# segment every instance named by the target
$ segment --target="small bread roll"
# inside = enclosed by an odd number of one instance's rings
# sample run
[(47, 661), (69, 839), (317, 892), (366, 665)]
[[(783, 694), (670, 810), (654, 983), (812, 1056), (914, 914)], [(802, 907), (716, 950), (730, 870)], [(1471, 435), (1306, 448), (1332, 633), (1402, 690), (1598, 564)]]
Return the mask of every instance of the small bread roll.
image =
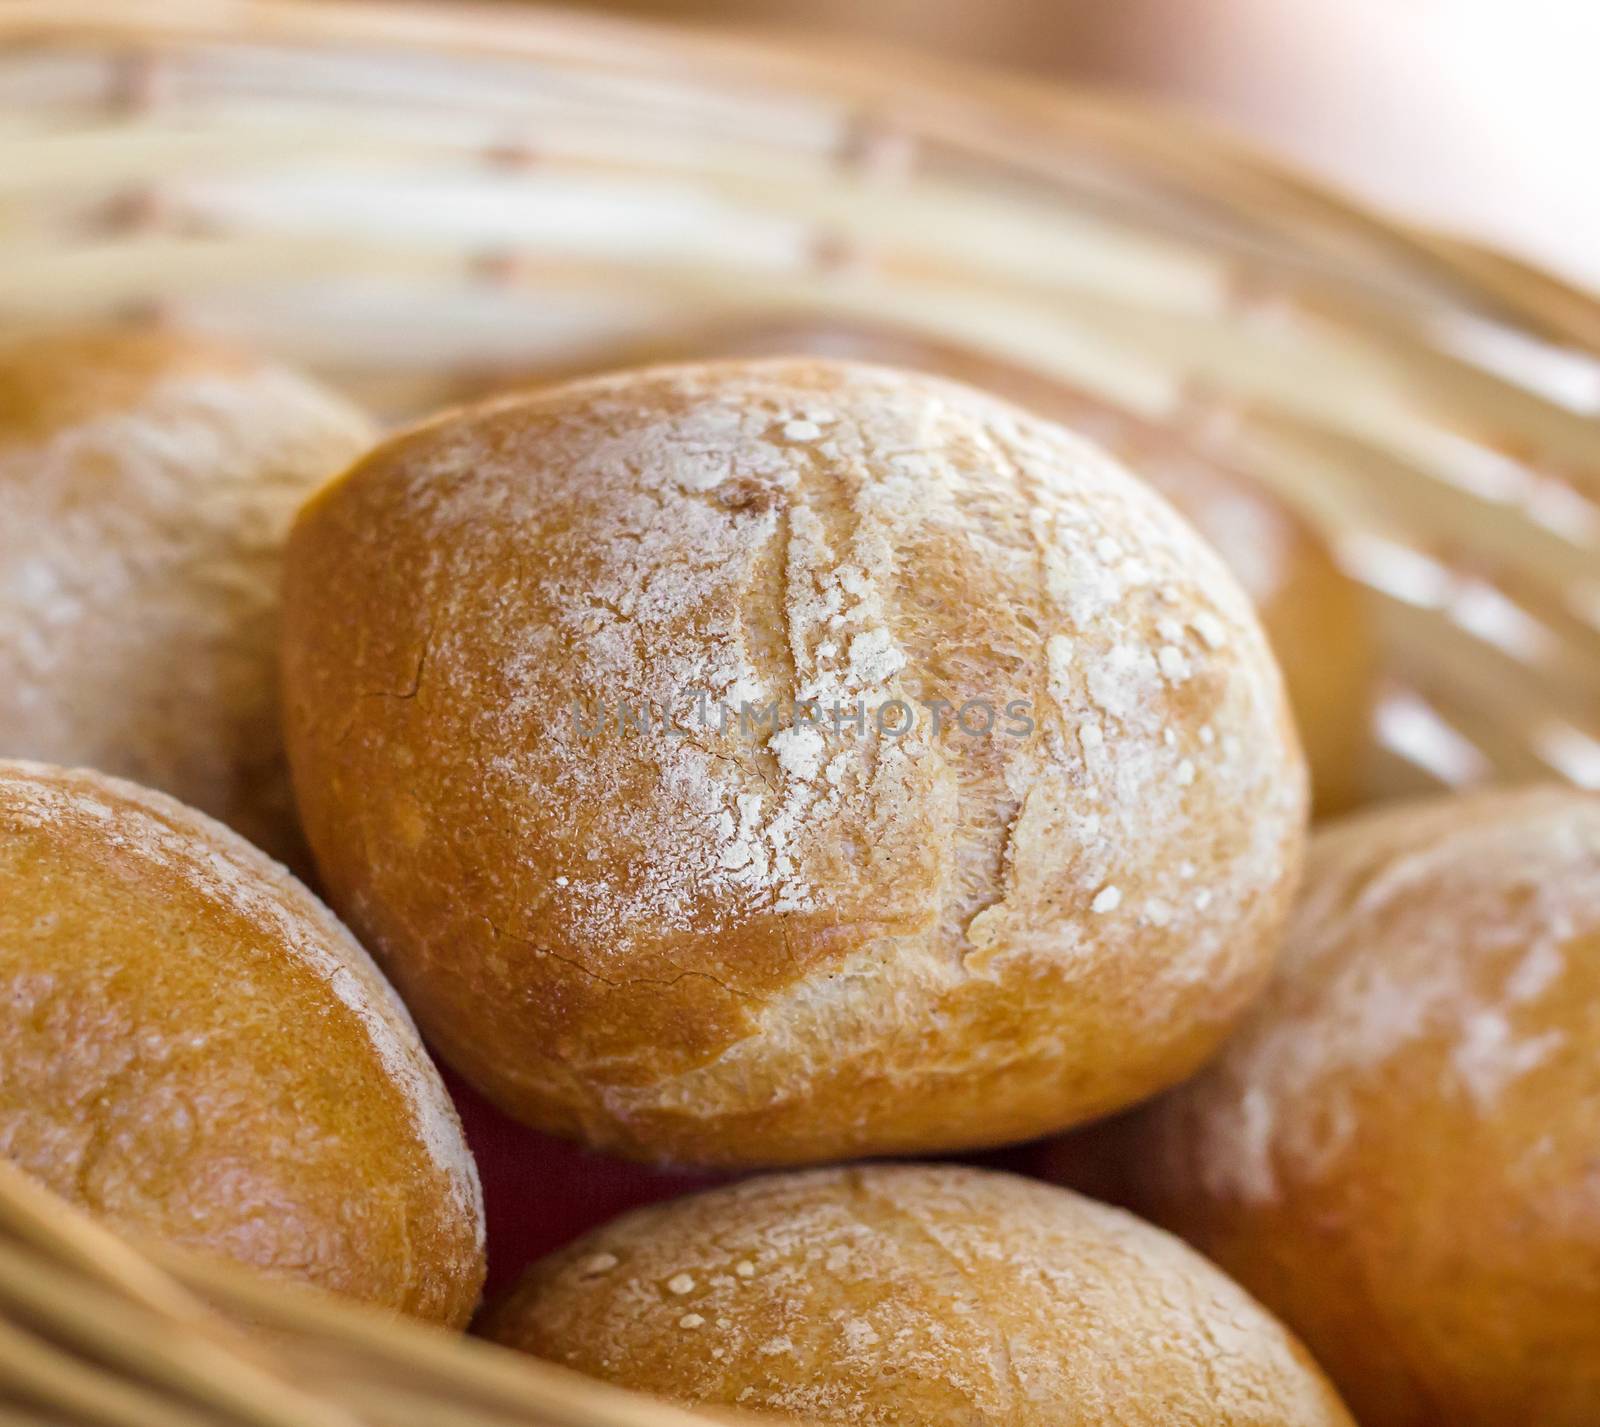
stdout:
[(487, 1316), (487, 1337), (608, 1381), (692, 1404), (733, 1407), (829, 1427), (1171, 1427), (1350, 1427), (1350, 1419), (1304, 1349), (1247, 1294), (1176, 1240), (1126, 1213), (1036, 1181), (962, 1167), (902, 1166), (813, 1171), (759, 1179), (628, 1214), (536, 1265)]
[(1131, 1160), (1143, 1205), (1219, 1261), (1304, 1337), (1367, 1427), (1500, 1427), (1510, 1422), (1592, 1427), (1600, 1401), (1600, 796), (1544, 788), (1435, 800), (1346, 820), (1317, 836), (1280, 979), (1213, 1067), (1131, 1124)]
[(304, 822), (333, 899), (379, 953), (443, 1055), (515, 1116), (626, 1154), (703, 1163), (798, 1162), (998, 1143), (1040, 1134), (1122, 1106), (1186, 1076), (1211, 1052), (1265, 980), (1301, 855), (1307, 790), (1279, 678), (1247, 599), (1210, 551), (1161, 499), (1062, 430), (960, 385), (885, 369), (802, 361), (651, 369), (459, 412), (389, 442), (308, 505), (291, 538), (286, 587), (286, 733)]
[(0, 753), (94, 767), (159, 788), (220, 818), (275, 854), (290, 857), (299, 847), (278, 730), (275, 663), (281, 546), (295, 510), (313, 488), (372, 443), (369, 423), (347, 403), (297, 375), (199, 339), (140, 331), (103, 331), (41, 338), (0, 348)]
[(162, 795), (96, 773), (0, 761), (0, 1154), (123, 1233), (153, 1237), (446, 1324), (463, 1325), (485, 1277), (478, 1178), (450, 1101), (403, 1007), (370, 960), (331, 914), (279, 866), (218, 823)]
[(1279, 663), (1311, 773), (1316, 814), (1323, 817), (1346, 809), (1364, 799), (1370, 746), (1370, 716), (1377, 666), (1377, 645), (1362, 589), (1340, 566), (1326, 538), (1282, 496), (1196, 439), (1145, 421), (1067, 382), (984, 352), (888, 326), (842, 320), (800, 318), (664, 332), (641, 344), (562, 368), (568, 377), (639, 364), (727, 357), (804, 355), (885, 363), (953, 378), (1004, 398), (1087, 437), (1167, 498), (1216, 549), (1254, 603)]

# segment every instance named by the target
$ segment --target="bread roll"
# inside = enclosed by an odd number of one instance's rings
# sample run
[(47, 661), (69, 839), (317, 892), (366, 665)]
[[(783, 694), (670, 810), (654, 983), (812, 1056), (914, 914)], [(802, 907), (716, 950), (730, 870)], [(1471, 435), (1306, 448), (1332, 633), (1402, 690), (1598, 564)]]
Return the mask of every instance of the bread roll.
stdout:
[(160, 788), (216, 816), (278, 855), (293, 855), (298, 846), (278, 732), (276, 666), (279, 561), (292, 514), (315, 485), (351, 460), (374, 439), (365, 418), (340, 399), (290, 372), (198, 339), (150, 332), (104, 331), (41, 338), (0, 348), (0, 753), (95, 767)]
[(1254, 603), (1279, 663), (1311, 773), (1315, 810), (1320, 817), (1347, 809), (1365, 796), (1377, 654), (1372, 622), (1360, 586), (1341, 569), (1327, 540), (1280, 495), (1196, 437), (1148, 422), (1067, 382), (981, 351), (890, 327), (829, 318), (780, 320), (662, 332), (649, 340), (562, 367), (568, 377), (630, 365), (735, 356), (810, 356), (864, 360), (926, 371), (974, 385), (1089, 438), (1168, 499), (1216, 549)]
[(1365, 1427), (1499, 1427), (1509, 1422), (1591, 1427), (1600, 1408), (1600, 796), (1546, 788), (1430, 801), (1344, 821), (1316, 837), (1280, 980), (1213, 1068), (1133, 1123), (1131, 1157), (1145, 1203), (1280, 1313), (1320, 1357)]
[(121, 1232), (160, 1239), (455, 1326), (469, 1317), (483, 1280), (482, 1209), (477, 1177), (453, 1109), (403, 1007), (368, 958), (331, 914), (281, 868), (222, 826), (168, 798), (101, 774), (0, 761), (0, 1153)]
[(814, 1171), (759, 1179), (631, 1213), (535, 1266), (487, 1318), (488, 1337), (603, 1379), (691, 1404), (727, 1406), (821, 1425), (900, 1427), (1172, 1427), (1350, 1427), (1350, 1419), (1302, 1347), (1243, 1291), (1173, 1238), (1121, 1211), (1021, 1177), (958, 1167), (903, 1166)]
[(1112, 1110), (1186, 1076), (1211, 1052), (1264, 981), (1301, 856), (1306, 784), (1277, 673), (1248, 602), (1214, 556), (1161, 500), (1063, 431), (965, 387), (886, 369), (800, 361), (652, 369), (459, 412), (390, 441), (308, 505), (291, 537), (286, 586), (286, 730), (304, 822), (334, 900), (379, 954), (444, 1057), (521, 1119), (625, 1154), (706, 1163), (789, 1162), (999, 1144)]

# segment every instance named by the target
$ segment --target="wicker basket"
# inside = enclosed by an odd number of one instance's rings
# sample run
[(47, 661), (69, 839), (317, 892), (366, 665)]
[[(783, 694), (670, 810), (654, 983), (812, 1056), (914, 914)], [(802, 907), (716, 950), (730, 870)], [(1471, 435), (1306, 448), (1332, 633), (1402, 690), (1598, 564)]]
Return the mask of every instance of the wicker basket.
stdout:
[[(802, 316), (895, 324), (1057, 376), (1271, 483), (1317, 519), (1372, 597), (1386, 652), (1373, 791), (1383, 795), (1500, 777), (1600, 782), (1600, 302), (1490, 251), (1384, 219), (1181, 119), (1119, 98), (1039, 87), (894, 56), (541, 12), (241, 1), (9, 0), (0, 10), (0, 324), (11, 330), (107, 315), (162, 317), (239, 336), (314, 367), (394, 417), (673, 323)], [(543, 1423), (687, 1427), (701, 1419), (508, 1354), (155, 1250), (139, 1254), (0, 1165), (0, 1422), (93, 1422), (121, 1426)]]

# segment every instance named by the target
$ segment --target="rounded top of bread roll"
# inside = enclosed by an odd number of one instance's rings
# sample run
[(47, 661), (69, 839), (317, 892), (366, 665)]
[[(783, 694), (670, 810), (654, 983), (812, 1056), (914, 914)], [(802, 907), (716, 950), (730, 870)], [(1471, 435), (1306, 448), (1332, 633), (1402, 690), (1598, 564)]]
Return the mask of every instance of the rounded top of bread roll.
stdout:
[(386, 443), (306, 506), (291, 540), (286, 591), (286, 733), (307, 830), (333, 898), (378, 952), (443, 1054), (515, 1114), (628, 1153), (697, 1161), (781, 1162), (992, 1143), (1034, 1135), (1116, 1108), (1182, 1077), (1206, 1056), (1262, 983), (1299, 862), (1306, 780), (1275, 666), (1248, 601), (1213, 554), (1163, 501), (1069, 433), (970, 389), (925, 376), (848, 364), (781, 360), (642, 370), (454, 413)]
[(350, 404), (297, 374), (202, 337), (109, 328), (39, 336), (0, 345), (0, 741), (0, 754), (97, 767), (172, 794), (217, 816), (278, 855), (301, 852), (283, 762), (275, 698), (280, 549), (295, 511), (310, 491), (372, 443), (372, 427)]
[(1053, 1427), (1190, 1423), (1203, 1427), (1346, 1427), (1351, 1420), (1301, 1346), (1242, 1290), (1174, 1238), (1120, 1211), (1031, 1180), (961, 1167), (899, 1166), (815, 1171), (764, 1178), (634, 1212), (541, 1262), (489, 1313), (484, 1332), (493, 1339), (603, 1379), (691, 1404), (733, 1407), (820, 1424), (893, 1424), (897, 1427)]
[(1157, 423), (1055, 375), (978, 347), (942, 340), (918, 330), (831, 315), (781, 316), (662, 329), (539, 372), (526, 372), (516, 385), (525, 387), (623, 367), (735, 357), (807, 357), (872, 362), (924, 371), (972, 385), (1086, 437), (1170, 501), (1214, 548), (1254, 604), (1278, 661), (1310, 770), (1316, 813), (1323, 817), (1359, 802), (1364, 786), (1377, 649), (1362, 587), (1344, 571), (1329, 540), (1285, 498), (1239, 461), (1229, 442), (1195, 430), (1193, 421)]
[(476, 1171), (449, 1098), (403, 1006), (370, 959), (330, 912), (278, 865), (220, 824), (162, 795), (97, 773), (0, 760), (0, 1153), (123, 1232), (152, 1236), (423, 1316), (459, 1324), (471, 1313), (483, 1276), (482, 1204)]
[(1600, 795), (1571, 789), (1539, 788), (1441, 798), (1349, 818), (1317, 834), (1277, 980), (1221, 1055), (1202, 1075), (1132, 1122), (1122, 1135), (1144, 1205), (1226, 1266), (1301, 1333), (1340, 1385), (1363, 1422), (1392, 1427), (1447, 1423), (1485, 1427), (1520, 1417), (1557, 1427), (1591, 1423), (1600, 1387)]

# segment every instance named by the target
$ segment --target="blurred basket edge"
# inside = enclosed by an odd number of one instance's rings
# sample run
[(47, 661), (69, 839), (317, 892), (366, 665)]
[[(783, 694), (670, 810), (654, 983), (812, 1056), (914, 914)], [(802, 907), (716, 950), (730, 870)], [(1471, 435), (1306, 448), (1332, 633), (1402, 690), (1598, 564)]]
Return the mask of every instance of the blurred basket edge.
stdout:
[[(318, 368), (390, 414), (407, 414), (581, 349), (677, 322), (802, 312), (894, 323), (1063, 377), (1267, 480), (1320, 522), (1371, 595), (1387, 651), (1388, 691), (1377, 712), (1378, 793), (1543, 775), (1600, 788), (1600, 304), (1549, 275), (1470, 244), (1385, 219), (1191, 121), (1110, 96), (1054, 89), (904, 56), (541, 11), (251, 0), (150, 5), (13, 0), (0, 10), (0, 319), (10, 328), (150, 313), (229, 333)], [(705, 1419), (474, 1343), (153, 1248), (148, 1259), (0, 1163), (0, 1421), (156, 1424), (694, 1427)]]
[(0, 1159), (0, 1422), (43, 1427), (80, 1423), (108, 1427), (463, 1427), (708, 1427), (741, 1419), (724, 1411), (714, 1419), (592, 1380), (500, 1347), (304, 1288), (280, 1285), (236, 1267), (152, 1243), (137, 1250)]

